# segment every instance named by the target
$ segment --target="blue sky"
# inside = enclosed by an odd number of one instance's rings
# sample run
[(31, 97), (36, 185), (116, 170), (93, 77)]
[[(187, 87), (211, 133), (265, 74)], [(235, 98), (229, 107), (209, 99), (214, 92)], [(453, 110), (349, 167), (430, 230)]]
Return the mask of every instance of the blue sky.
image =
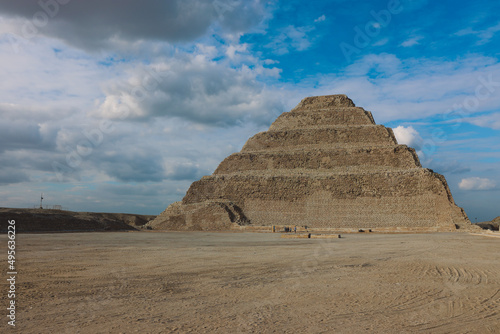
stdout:
[(500, 4), (495, 1), (310, 1), (200, 0), (144, 1), (21, 0), (0, 3), (0, 94), (0, 206), (33, 207), (43, 191), (47, 205), (59, 204), (70, 210), (121, 212), (158, 214), (170, 203), (181, 199), (192, 182), (212, 172), (224, 157), (239, 150), (250, 136), (266, 129), (280, 113), (288, 111), (306, 96), (344, 93), (358, 105), (373, 112), (376, 122), (393, 128), (400, 142), (416, 148), (423, 165), (445, 175), (457, 203), (465, 209), (472, 221), (489, 220), (500, 215), (497, 205), (500, 193), (500, 18)]

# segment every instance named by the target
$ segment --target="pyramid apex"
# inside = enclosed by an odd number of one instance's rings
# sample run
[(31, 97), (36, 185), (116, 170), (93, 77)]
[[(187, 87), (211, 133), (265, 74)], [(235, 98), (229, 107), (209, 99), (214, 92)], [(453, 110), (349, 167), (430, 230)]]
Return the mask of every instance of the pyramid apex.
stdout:
[(301, 102), (292, 110), (298, 110), (296, 109), (304, 110), (321, 109), (325, 109), (335, 107), (355, 107), (354, 102), (344, 94), (338, 94), (334, 95), (329, 95), (319, 96), (307, 97), (301, 100)]

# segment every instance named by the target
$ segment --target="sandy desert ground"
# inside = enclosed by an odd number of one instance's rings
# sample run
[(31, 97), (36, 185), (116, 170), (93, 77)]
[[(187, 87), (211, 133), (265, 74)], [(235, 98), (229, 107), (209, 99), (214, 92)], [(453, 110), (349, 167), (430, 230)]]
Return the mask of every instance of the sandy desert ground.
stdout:
[[(500, 239), (459, 233), (390, 235), (386, 234), (351, 234), (339, 239), (281, 239), (279, 234), (251, 233), (110, 232), (106, 233), (18, 234), (17, 328), (9, 328), (5, 314), (0, 323), (0, 333), (293, 333), (500, 333)], [(7, 283), (2, 279), (1, 305), (5, 313)], [(0, 235), (1, 251), (6, 255), (7, 235)], [(7, 270), (6, 256), (2, 256), (1, 271), (5, 277)]]

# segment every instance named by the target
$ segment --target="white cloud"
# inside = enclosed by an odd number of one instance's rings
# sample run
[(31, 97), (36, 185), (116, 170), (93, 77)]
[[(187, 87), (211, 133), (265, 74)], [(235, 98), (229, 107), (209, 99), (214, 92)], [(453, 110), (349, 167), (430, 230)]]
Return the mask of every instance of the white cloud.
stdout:
[(420, 44), (419, 41), (423, 39), (423, 36), (416, 36), (408, 39), (401, 43), (401, 46), (405, 47), (409, 47)]
[[(10, 32), (29, 40), (36, 36), (46, 36), (58, 38), (69, 44), (88, 50), (114, 49), (118, 46), (135, 47), (134, 42), (143, 40), (169, 42), (190, 41), (200, 37), (216, 25), (229, 33), (235, 33), (248, 30), (266, 18), (266, 5), (261, 1), (244, 1), (222, 0), (213, 1), (199, 0), (184, 1), (180, 0), (156, 0), (141, 2), (134, 0), (121, 0), (118, 9), (115, 0), (102, 0), (98, 1), (67, 1), (63, 6), (54, 1), (48, 6), (40, 6), (46, 1), (0, 1), (0, 11), (10, 22)], [(49, 19), (42, 24), (33, 20), (37, 12)], [(88, 24), (91, 17), (93, 24)]]
[(265, 47), (273, 49), (275, 53), (279, 55), (283, 55), (295, 50), (298, 51), (303, 51), (309, 49), (312, 45), (313, 36), (310, 33), (316, 28), (312, 26), (307, 26), (297, 27), (290, 25), (280, 30), (280, 33), (273, 39), (271, 43), (267, 44)]
[(385, 38), (381, 39), (373, 43), (373, 46), (381, 46), (385, 45), (389, 42), (389, 38)]
[(471, 27), (463, 29), (457, 32), (455, 35), (459, 36), (472, 35), (476, 35), (479, 39), (477, 43), (478, 45), (482, 45), (488, 43), (500, 29), (500, 23), (497, 24), (484, 30), (479, 30), (477, 31), (471, 28)]
[(398, 73), (402, 67), (402, 63), (400, 59), (396, 56), (392, 54), (383, 53), (381, 54), (371, 54), (364, 57), (359, 61), (347, 67), (346, 70), (347, 77), (355, 78), (356, 77), (367, 77), (371, 73), (381, 73), (385, 77), (394, 75)]
[(424, 144), (424, 140), (421, 136), (418, 131), (411, 126), (406, 127), (402, 126), (398, 126), (393, 129), (394, 134), (399, 144), (403, 144), (415, 149), (416, 152), (419, 157), (421, 163), (426, 166), (432, 163), (432, 161), (429, 156), (426, 155), (423, 149)]
[(464, 119), (465, 121), (478, 126), (490, 128), (496, 130), (500, 130), (500, 112), (496, 112), (496, 113), (489, 114), (470, 118), (466, 118)]
[(488, 190), (493, 189), (496, 187), (496, 183), (492, 180), (485, 178), (473, 177), (469, 177), (471, 178), (465, 178), (461, 180), (459, 184), (459, 188), (463, 190)]
[(422, 146), (423, 140), (418, 131), (411, 126), (406, 127), (402, 126), (399, 126), (395, 128), (394, 127), (393, 131), (399, 144), (403, 144), (416, 149), (416, 150), (420, 150)]
[(315, 23), (322, 22), (326, 20), (326, 16), (325, 15), (321, 15), (321, 16), (314, 20)]
[(247, 51), (247, 44), (238, 44), (236, 45), (231, 45), (227, 47), (226, 51), (226, 55), (229, 59), (233, 60), (236, 58), (237, 54), (237, 53), (241, 53)]
[(280, 73), (275, 69), (265, 68), (261, 65), (255, 64), (252, 69), (245, 64), (238, 68), (227, 66), (222, 62), (216, 62), (202, 54), (182, 55), (178, 53), (176, 58), (168, 58), (147, 66), (136, 66), (130, 70), (129, 76), (125, 82), (119, 80), (109, 82), (104, 89), (105, 97), (99, 107), (96, 115), (109, 119), (119, 120), (123, 118), (144, 120), (150, 118), (165, 117), (170, 118), (175, 117), (202, 124), (222, 126), (234, 125), (240, 122), (254, 122), (260, 124), (267, 124), (277, 116), (278, 112), (282, 107), (280, 96), (267, 89), (255, 79), (259, 76), (274, 76)]

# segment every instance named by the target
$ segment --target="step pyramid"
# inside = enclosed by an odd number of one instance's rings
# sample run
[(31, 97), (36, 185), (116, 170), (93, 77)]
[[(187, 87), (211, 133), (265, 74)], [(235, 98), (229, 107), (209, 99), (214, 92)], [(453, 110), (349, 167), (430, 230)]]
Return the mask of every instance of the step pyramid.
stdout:
[(279, 116), (267, 131), (259, 133), (248, 140), (240, 152), (230, 155), (218, 167), (213, 174), (193, 183), (182, 201), (171, 205), (150, 224), (154, 229), (185, 230), (223, 230), (237, 227), (276, 226), (306, 226), (310, 229), (324, 230), (367, 229), (386, 231), (447, 231), (470, 228), (471, 224), (464, 211), (455, 204), (445, 178), (429, 169), (423, 168), (414, 149), (397, 143), (392, 129), (376, 124), (371, 113), (357, 106), (345, 94), (304, 98), (294, 109)]

